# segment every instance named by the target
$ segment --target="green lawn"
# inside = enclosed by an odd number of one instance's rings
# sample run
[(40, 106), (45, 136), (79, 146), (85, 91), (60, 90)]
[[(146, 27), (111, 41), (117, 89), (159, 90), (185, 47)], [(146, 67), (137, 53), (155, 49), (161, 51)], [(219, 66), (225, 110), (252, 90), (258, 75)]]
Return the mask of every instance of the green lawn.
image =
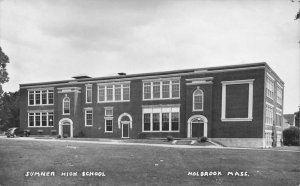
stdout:
[[(86, 144), (70, 142), (61, 142), (53, 141), (49, 142), (41, 141), (25, 141), (13, 139), (6, 139), (0, 138), (0, 186), (21, 185), (26, 185), (30, 186), (39, 185), (285, 185), (300, 185), (300, 161), (298, 152), (285, 152), (254, 150), (207, 149), (189, 149), (142, 146)], [(55, 171), (55, 177), (39, 177), (38, 176), (28, 177), (24, 176), (29, 171)], [(201, 171), (220, 171), (223, 175), (206, 177), (196, 176), (188, 176), (188, 172), (197, 172), (201, 173)], [(96, 176), (86, 177), (81, 176), (82, 171), (87, 171), (104, 172), (105, 177), (100, 177)], [(248, 176), (239, 177), (237, 176), (227, 176), (227, 172), (231, 172), (235, 173), (235, 171), (242, 172), (247, 172)], [(77, 172), (77, 177), (65, 177), (61, 176), (61, 172)]]

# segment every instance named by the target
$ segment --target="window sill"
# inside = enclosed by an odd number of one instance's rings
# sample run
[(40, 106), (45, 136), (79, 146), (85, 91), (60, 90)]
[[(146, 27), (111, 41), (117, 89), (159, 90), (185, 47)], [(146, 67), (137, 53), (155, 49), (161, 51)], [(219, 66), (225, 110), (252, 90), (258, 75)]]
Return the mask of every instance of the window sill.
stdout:
[(125, 100), (123, 101), (99, 101), (96, 103), (119, 103), (126, 102), (130, 102), (130, 100)]
[(93, 127), (93, 125), (85, 125), (85, 127)]
[(105, 131), (105, 133), (113, 133), (113, 131)]
[(254, 119), (252, 118), (221, 118), (221, 121), (224, 122), (232, 122), (247, 121), (251, 121)]
[(181, 98), (179, 97), (175, 97), (177, 98), (160, 98), (146, 99), (141, 100), (143, 101), (150, 101), (163, 100), (176, 100)]
[(55, 126), (28, 126), (28, 128), (49, 128), (47, 127), (53, 128)]
[(144, 133), (167, 133), (174, 132), (175, 133), (176, 132), (177, 133), (181, 131), (141, 131)]
[(37, 104), (33, 105), (28, 105), (29, 107), (34, 106), (54, 106), (54, 104)]

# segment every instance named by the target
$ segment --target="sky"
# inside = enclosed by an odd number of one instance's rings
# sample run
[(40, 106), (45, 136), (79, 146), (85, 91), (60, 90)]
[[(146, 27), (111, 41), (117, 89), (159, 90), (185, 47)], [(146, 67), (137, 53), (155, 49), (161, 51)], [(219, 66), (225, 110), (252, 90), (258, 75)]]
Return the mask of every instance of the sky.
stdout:
[(10, 59), (7, 69), (11, 80), (3, 86), (4, 91), (16, 91), (20, 88), (18, 84), (69, 79), (73, 76), (84, 74), (95, 77), (114, 75), (121, 71), (128, 74), (150, 72), (241, 64), (260, 62), (267, 62), (272, 69), (278, 74), (285, 83), (284, 104), (284, 113), (292, 113), (298, 110), (300, 103), (300, 33), (299, 20), (294, 20), (300, 4), (289, 0), (192, 0), (149, 0), (145, 1), (137, 0), (0, 0), (0, 46)]

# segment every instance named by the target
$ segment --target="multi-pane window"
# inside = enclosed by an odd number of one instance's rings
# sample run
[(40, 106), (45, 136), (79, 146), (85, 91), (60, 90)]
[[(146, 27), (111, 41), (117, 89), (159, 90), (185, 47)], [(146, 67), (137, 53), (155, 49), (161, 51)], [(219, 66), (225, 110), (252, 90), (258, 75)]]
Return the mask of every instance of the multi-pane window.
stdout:
[(92, 103), (92, 85), (86, 85), (86, 103)]
[(85, 109), (85, 126), (92, 126), (93, 124), (93, 110), (91, 109)]
[(199, 89), (198, 89), (194, 91), (193, 96), (193, 110), (196, 111), (202, 111), (203, 109), (203, 91)]
[(69, 97), (65, 97), (63, 100), (63, 114), (65, 115), (69, 115), (70, 113), (70, 98)]
[(54, 116), (53, 112), (29, 112), (28, 115), (28, 126), (31, 127), (51, 127), (53, 126), (53, 122)]
[(273, 106), (268, 104), (266, 104), (266, 110), (265, 108), (266, 112), (266, 125), (273, 125), (274, 117)]
[(273, 142), (272, 137), (272, 131), (265, 131), (265, 147), (272, 147), (272, 140)]
[(282, 111), (280, 109), (276, 109), (276, 126), (282, 126)]
[(28, 91), (28, 104), (29, 106), (38, 105), (52, 105), (54, 102), (54, 90), (32, 90)]
[(269, 97), (271, 99), (275, 98), (274, 97), (274, 81), (268, 74), (266, 77), (266, 93), (267, 97)]
[(118, 83), (119, 84), (100, 85), (98, 85), (98, 102), (112, 102), (125, 101), (129, 101), (130, 99), (130, 84), (128, 83), (124, 83), (122, 84)]
[(277, 87), (277, 103), (281, 105), (282, 105), (283, 96), (283, 92), (282, 94), (283, 91), (281, 90), (283, 89), (278, 86)]
[(180, 81), (178, 80), (164, 80), (162, 81), (158, 81), (148, 82), (148, 81), (143, 83), (143, 99), (145, 100), (162, 99), (166, 99), (179, 98), (180, 96)]
[(143, 131), (146, 132), (178, 132), (179, 130), (179, 107), (161, 107), (156, 108), (144, 108), (143, 111)]
[(111, 119), (105, 119), (105, 132), (113, 132), (113, 120)]
[(113, 116), (113, 108), (111, 107), (106, 107), (105, 110), (105, 116)]

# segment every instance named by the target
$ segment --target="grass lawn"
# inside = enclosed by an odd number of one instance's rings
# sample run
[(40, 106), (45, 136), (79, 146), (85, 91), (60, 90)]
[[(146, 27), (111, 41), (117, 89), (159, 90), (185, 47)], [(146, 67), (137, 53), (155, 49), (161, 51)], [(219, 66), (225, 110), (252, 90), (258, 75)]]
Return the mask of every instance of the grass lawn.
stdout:
[[(0, 186), (21, 185), (26, 185), (30, 186), (41, 185), (155, 185), (267, 185), (300, 185), (300, 161), (298, 152), (285, 152), (254, 150), (207, 149), (193, 149), (171, 148), (143, 146), (85, 144), (53, 141), (49, 142), (41, 141), (29, 141), (13, 139), (6, 139), (0, 138)], [(29, 171), (55, 171), (55, 177), (24, 176)], [(202, 171), (219, 171), (223, 174), (220, 176), (207, 176), (205, 177), (188, 175), (189, 172), (196, 174)], [(93, 176), (87, 177), (80, 174), (86, 171), (104, 172), (105, 177)], [(241, 172), (247, 172), (247, 176), (227, 176), (227, 172)], [(62, 172), (77, 172), (78, 175), (73, 177), (61, 176)]]

